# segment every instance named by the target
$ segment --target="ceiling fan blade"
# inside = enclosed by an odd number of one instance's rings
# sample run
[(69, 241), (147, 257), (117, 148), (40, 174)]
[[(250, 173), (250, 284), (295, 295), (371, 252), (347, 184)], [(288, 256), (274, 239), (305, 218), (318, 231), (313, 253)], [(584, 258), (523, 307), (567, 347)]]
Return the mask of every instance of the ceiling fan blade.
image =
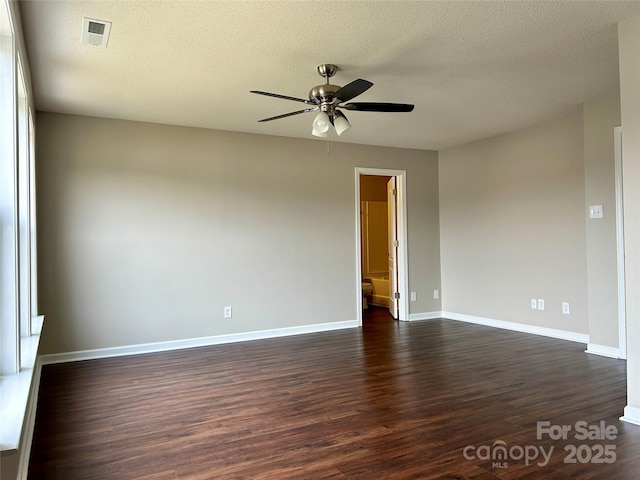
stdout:
[(289, 100), (300, 102), (308, 104), (316, 104), (310, 100), (277, 94), (268, 92), (260, 91), (250, 91), (250, 93), (252, 93), (271, 97)]
[(257, 121), (260, 122), (264, 122), (283, 118), (308, 112), (315, 111), (319, 109), (319, 107), (313, 107), (315, 108), (310, 108), (292, 112), (279, 115), (259, 120)]
[(379, 112), (410, 112), (414, 110), (414, 105), (410, 104), (390, 103), (368, 102), (355, 102), (340, 106), (346, 110)]
[(335, 98), (339, 99), (340, 103), (348, 101), (357, 96), (363, 93), (371, 87), (374, 84), (364, 79), (357, 79), (339, 89), (334, 95)]

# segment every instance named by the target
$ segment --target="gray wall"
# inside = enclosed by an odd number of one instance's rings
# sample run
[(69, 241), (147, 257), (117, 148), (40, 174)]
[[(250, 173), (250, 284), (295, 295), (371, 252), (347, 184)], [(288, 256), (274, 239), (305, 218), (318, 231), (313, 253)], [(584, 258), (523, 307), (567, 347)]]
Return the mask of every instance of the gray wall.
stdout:
[[(445, 311), (589, 334), (592, 344), (617, 347), (616, 268), (613, 128), (620, 120), (618, 93), (613, 91), (580, 107), (565, 117), (520, 131), (440, 152), (432, 152), (339, 144), (321, 142), (44, 113), (38, 114), (38, 163), (41, 311), (47, 315), (43, 354), (167, 341), (356, 319), (354, 166), (408, 170), (409, 290), (418, 292), (418, 301), (410, 303), (410, 314)], [(598, 222), (585, 218), (589, 204), (604, 204), (606, 217)], [(546, 299), (545, 312), (530, 310), (531, 297)], [(222, 320), (223, 306), (234, 306), (234, 319)], [(571, 315), (561, 314), (561, 302), (570, 302)], [(442, 287), (442, 306), (431, 292)]]
[(619, 347), (617, 264), (615, 177), (614, 128), (620, 125), (620, 97), (619, 90), (584, 103), (584, 118), (585, 209), (585, 213), (589, 205), (604, 205), (604, 215), (602, 219), (586, 219), (588, 302), (588, 322), (590, 343), (604, 346)]
[[(588, 334), (592, 344), (618, 348), (615, 191), (614, 127), (620, 124), (619, 91), (614, 91), (587, 102), (566, 117), (524, 130), (440, 152), (441, 232), (443, 280), (443, 310), (453, 312)], [(604, 205), (604, 219), (587, 219), (587, 207), (596, 204)], [(531, 310), (530, 298), (544, 298), (546, 303), (544, 312)], [(568, 316), (561, 313), (561, 302), (570, 302), (571, 312)]]
[[(37, 119), (38, 217), (40, 310), (47, 316), (41, 353), (67, 352), (351, 320), (356, 320), (355, 167), (407, 169), (409, 288), (418, 292), (418, 302), (410, 304), (411, 313), (438, 311), (442, 306), (427, 293), (440, 287), (437, 152), (337, 144), (328, 145), (323, 141), (292, 139), (39, 112)], [(223, 320), (223, 306), (233, 305), (233, 319)]]
[[(578, 108), (566, 117), (510, 134), (443, 151), (439, 153), (442, 287), (443, 311), (515, 322), (585, 334), (588, 330), (586, 243), (582, 108)], [(544, 311), (531, 310), (530, 298), (543, 298), (546, 304)], [(562, 315), (561, 302), (570, 302), (571, 315)]]

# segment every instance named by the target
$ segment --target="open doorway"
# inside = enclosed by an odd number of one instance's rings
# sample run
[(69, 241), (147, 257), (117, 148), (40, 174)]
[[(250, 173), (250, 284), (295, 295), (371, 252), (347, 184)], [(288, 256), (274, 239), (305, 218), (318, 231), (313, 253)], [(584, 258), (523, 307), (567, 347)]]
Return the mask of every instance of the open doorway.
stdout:
[(406, 238), (406, 198), (405, 194), (406, 172), (397, 170), (361, 168), (356, 168), (356, 221), (358, 322), (362, 326), (363, 312), (370, 308), (387, 309), (392, 317), (399, 320), (408, 320), (408, 305), (406, 296), (408, 280)]

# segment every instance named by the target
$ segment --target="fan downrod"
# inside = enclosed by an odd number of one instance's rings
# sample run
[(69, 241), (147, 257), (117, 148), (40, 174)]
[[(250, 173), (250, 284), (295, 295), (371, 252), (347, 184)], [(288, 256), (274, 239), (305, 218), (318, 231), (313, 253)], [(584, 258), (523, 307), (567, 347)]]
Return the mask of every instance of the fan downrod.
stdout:
[(342, 87), (335, 85), (331, 85), (328, 79), (335, 75), (338, 69), (337, 65), (331, 64), (321, 64), (317, 66), (317, 73), (326, 79), (326, 83), (322, 85), (318, 85), (312, 88), (309, 94), (309, 99), (313, 102), (320, 106), (323, 111), (329, 111), (329, 105), (333, 102), (334, 94)]

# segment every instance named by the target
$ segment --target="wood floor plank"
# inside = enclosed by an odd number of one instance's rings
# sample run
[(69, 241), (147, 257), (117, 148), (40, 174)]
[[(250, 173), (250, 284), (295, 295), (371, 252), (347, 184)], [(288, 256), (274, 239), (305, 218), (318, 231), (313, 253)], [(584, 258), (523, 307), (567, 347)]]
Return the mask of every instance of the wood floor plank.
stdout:
[[(476, 480), (547, 479), (636, 479), (640, 470), (640, 428), (617, 420), (626, 401), (625, 362), (586, 354), (580, 344), (440, 319), (408, 323), (393, 322), (382, 309), (370, 309), (363, 328), (151, 354), (43, 366), (29, 472), (29, 479), (155, 479), (159, 480), (208, 479), (471, 479)], [(610, 464), (565, 463), (567, 444), (595, 446), (603, 441), (536, 439), (536, 421), (570, 426), (581, 420), (593, 425), (601, 421), (618, 429), (617, 439), (608, 442), (615, 447), (616, 461)], [(500, 441), (509, 446), (554, 448), (547, 465), (512, 458), (503, 466), (488, 458), (464, 458), (465, 447), (489, 447)]]

